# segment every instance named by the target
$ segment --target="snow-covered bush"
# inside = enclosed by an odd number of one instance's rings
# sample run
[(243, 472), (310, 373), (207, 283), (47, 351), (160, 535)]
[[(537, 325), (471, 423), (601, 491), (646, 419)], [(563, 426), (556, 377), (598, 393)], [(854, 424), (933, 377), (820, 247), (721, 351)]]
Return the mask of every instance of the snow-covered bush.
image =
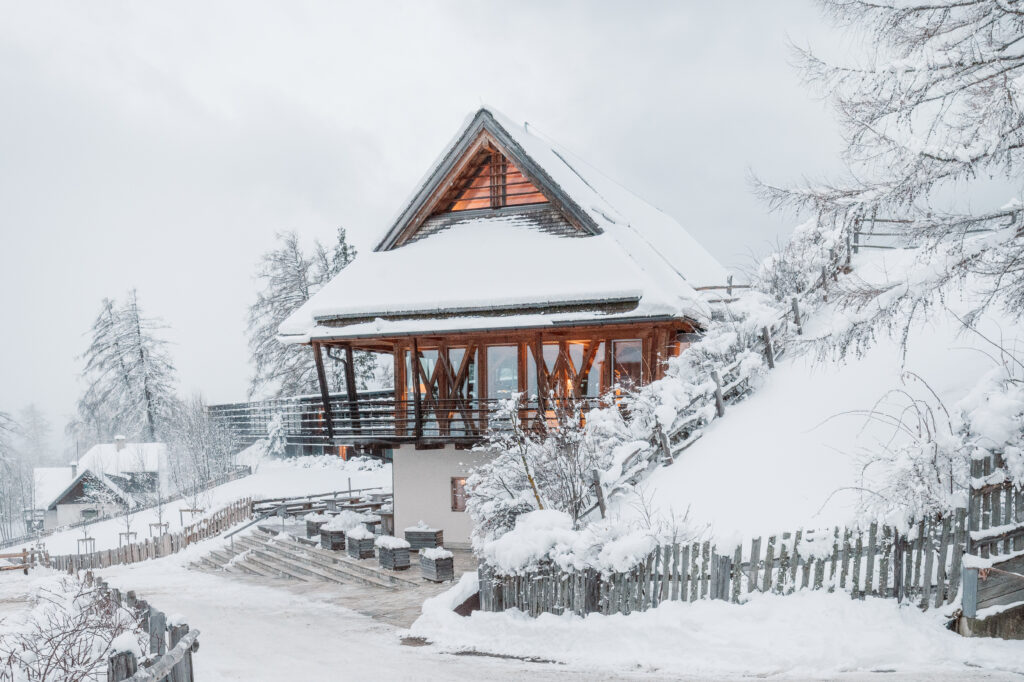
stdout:
[(0, 620), (0, 682), (48, 682), (54, 680), (65, 682), (86, 682), (106, 680), (107, 660), (115, 645), (123, 645), (130, 640), (139, 651), (148, 641), (133, 614), (76, 578), (65, 577), (33, 595), (34, 605), (26, 620), (16, 623)]
[(475, 469), (467, 482), (469, 493), (467, 509), (474, 521), (474, 545), (497, 538), (512, 528), (517, 517), (532, 510), (553, 509), (566, 513), (574, 524), (579, 523), (584, 513), (593, 506), (595, 499), (591, 491), (594, 470), (602, 471), (608, 466), (610, 455), (598, 448), (585, 423), (581, 404), (551, 401), (552, 408), (545, 427), (538, 429), (526, 428), (520, 420), (521, 396), (503, 402), (493, 419), (498, 426), (490, 431), (486, 443), (479, 448), (496, 455)]

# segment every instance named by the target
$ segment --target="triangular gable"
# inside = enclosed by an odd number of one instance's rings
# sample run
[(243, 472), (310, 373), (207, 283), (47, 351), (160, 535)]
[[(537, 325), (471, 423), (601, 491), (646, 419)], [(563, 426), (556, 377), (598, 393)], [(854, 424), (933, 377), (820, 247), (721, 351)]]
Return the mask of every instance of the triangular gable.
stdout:
[(51, 510), (56, 508), (57, 505), (62, 503), (71, 493), (73, 493), (80, 483), (84, 483), (86, 479), (89, 479), (95, 484), (103, 486), (111, 493), (122, 501), (132, 503), (133, 501), (130, 495), (125, 492), (116, 484), (106, 476), (99, 474), (88, 469), (85, 469), (78, 474), (64, 490), (48, 503), (46, 508)]
[(495, 119), (487, 109), (481, 109), (446, 153), (376, 249), (382, 251), (398, 247), (410, 239), (427, 219), (439, 213), (483, 209), (496, 209), (549, 202), (577, 229), (590, 234), (599, 234), (601, 230), (590, 216), (566, 194)]

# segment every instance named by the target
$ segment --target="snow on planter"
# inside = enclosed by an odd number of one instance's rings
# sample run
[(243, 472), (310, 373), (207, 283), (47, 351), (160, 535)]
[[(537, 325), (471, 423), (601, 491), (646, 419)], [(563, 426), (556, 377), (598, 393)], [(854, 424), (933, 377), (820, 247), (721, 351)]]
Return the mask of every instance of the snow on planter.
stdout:
[(337, 551), (346, 549), (346, 534), (353, 529), (362, 527), (364, 515), (348, 510), (344, 510), (331, 517), (327, 518), (331, 519), (319, 527), (321, 546), (326, 549)]
[(414, 550), (439, 547), (443, 545), (443, 530), (429, 527), (422, 519), (417, 525), (405, 528), (405, 538)]
[(403, 539), (385, 535), (377, 537), (374, 542), (374, 546), (378, 549), (378, 556), (381, 567), (390, 570), (404, 570), (410, 568), (410, 543)]
[(419, 554), (421, 574), (426, 579), (435, 582), (442, 582), (454, 580), (454, 566), (453, 553), (441, 547), (423, 549)]
[(321, 527), (329, 521), (331, 517), (325, 514), (313, 512), (304, 516), (303, 518), (306, 524), (306, 534), (307, 538), (312, 538), (319, 535)]
[(372, 558), (374, 555), (374, 534), (363, 526), (360, 525), (346, 532), (346, 543), (348, 555), (354, 558), (361, 559)]

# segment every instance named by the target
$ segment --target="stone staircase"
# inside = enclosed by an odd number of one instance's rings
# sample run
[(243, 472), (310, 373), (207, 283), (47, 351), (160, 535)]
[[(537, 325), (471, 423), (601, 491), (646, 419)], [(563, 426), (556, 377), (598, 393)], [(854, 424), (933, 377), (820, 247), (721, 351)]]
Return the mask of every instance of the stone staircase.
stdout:
[(250, 534), (235, 536), (232, 544), (212, 551), (189, 566), (194, 569), (212, 573), (269, 577), (305, 582), (328, 582), (369, 586), (390, 592), (417, 587), (420, 583), (380, 568), (374, 560), (355, 560), (340, 552), (331, 551), (299, 541), (286, 534), (274, 534), (261, 529), (257, 529)]

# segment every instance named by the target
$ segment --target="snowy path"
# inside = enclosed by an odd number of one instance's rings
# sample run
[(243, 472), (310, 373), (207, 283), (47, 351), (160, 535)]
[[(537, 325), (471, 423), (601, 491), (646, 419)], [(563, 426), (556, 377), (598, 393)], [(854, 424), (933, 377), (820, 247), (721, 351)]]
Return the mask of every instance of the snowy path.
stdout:
[[(401, 645), (403, 631), (347, 609), (321, 603), (285, 589), (249, 583), (186, 570), (172, 558), (103, 571), (103, 575), (115, 586), (134, 590), (170, 615), (178, 614), (201, 631), (201, 647), (195, 658), (197, 677), (201, 682), (232, 680), (279, 682), (286, 680), (306, 682), (336, 680), (525, 680), (674, 680), (751, 679), (731, 676), (687, 675), (687, 665), (673, 670), (650, 670), (608, 671), (592, 666), (570, 666), (482, 656), (459, 656), (442, 653), (433, 647), (414, 647)], [(905, 680), (1021, 680), (1021, 675), (974, 670), (967, 675), (962, 667), (945, 672), (933, 669), (925, 673), (862, 673), (813, 675), (778, 672), (771, 679), (817, 679), (890, 682)], [(0, 576), (0, 619), (24, 608), (28, 590), (45, 573), (37, 572), (34, 577)], [(749, 645), (736, 654), (743, 657), (753, 653)], [(556, 628), (550, 636), (560, 637)]]

